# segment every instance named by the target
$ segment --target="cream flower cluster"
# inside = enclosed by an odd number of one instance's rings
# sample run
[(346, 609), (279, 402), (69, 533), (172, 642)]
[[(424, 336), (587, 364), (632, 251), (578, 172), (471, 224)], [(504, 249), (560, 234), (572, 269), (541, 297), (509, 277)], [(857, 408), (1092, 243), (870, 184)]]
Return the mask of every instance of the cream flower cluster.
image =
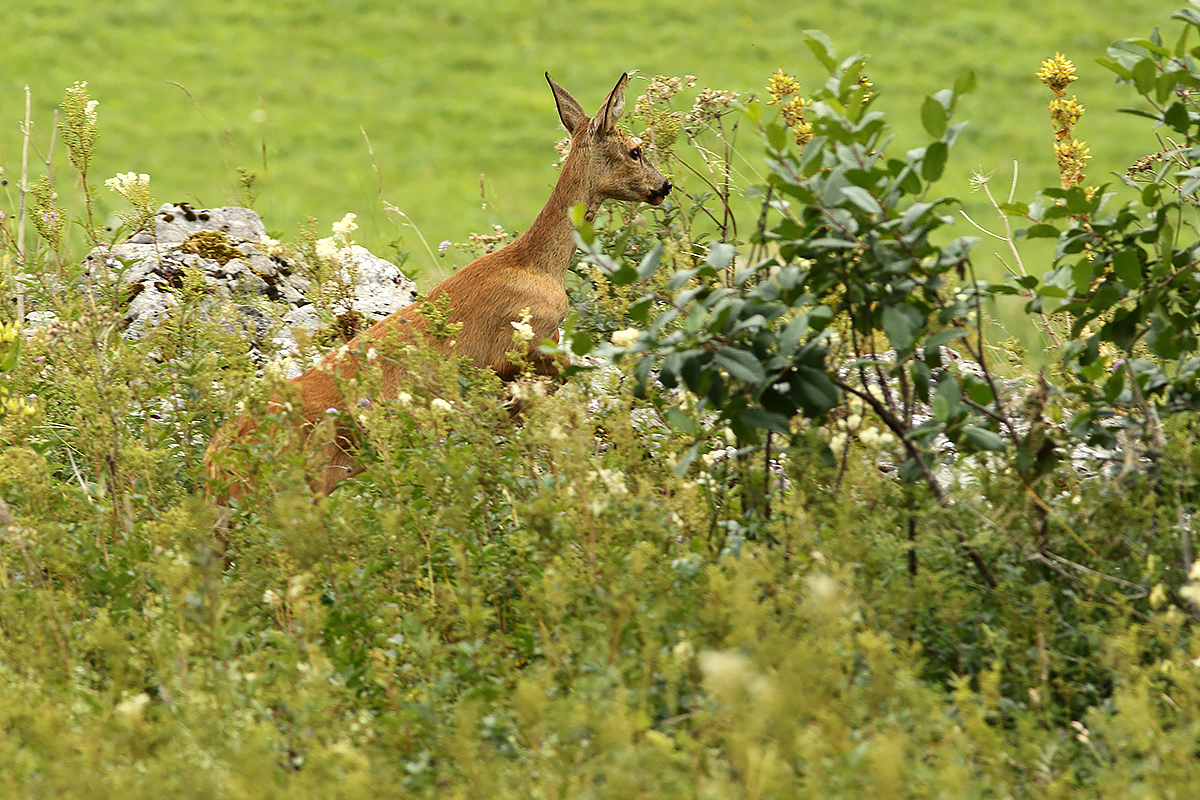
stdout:
[(353, 234), (358, 228), (356, 221), (356, 214), (348, 213), (339, 221), (332, 224), (332, 236), (320, 239), (315, 242), (316, 255), (323, 260), (332, 261), (341, 261), (343, 251), (350, 247), (354, 244)]

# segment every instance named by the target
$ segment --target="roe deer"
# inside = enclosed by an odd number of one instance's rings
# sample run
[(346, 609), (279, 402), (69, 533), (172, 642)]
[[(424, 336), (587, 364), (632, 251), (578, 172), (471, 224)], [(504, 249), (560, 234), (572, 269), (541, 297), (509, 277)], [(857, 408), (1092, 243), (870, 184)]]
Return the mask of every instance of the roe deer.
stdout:
[[(505, 356), (513, 344), (513, 324), (528, 311), (533, 334), (525, 359), (536, 374), (555, 376), (561, 364), (536, 350), (543, 338), (558, 342), (558, 331), (569, 307), (563, 279), (575, 250), (571, 210), (582, 203), (589, 221), (606, 198), (661, 205), (672, 188), (670, 183), (646, 161), (638, 145), (616, 125), (624, 110), (628, 74), (623, 74), (595, 116), (590, 119), (577, 102), (546, 73), (561, 120), (570, 135), (570, 150), (546, 205), (529, 228), (508, 245), (475, 260), (433, 288), (426, 297), (430, 302), (444, 296), (449, 300), (448, 323), (462, 325), (455, 339), (447, 344), (430, 341), (432, 345), (495, 371), (503, 381), (516, 378), (521, 368)], [(328, 443), (307, 443), (317, 425), (334, 409), (344, 412), (357, 401), (341, 391), (338, 383), (366, 368), (360, 354), (377, 347), (380, 383), (375, 400), (396, 399), (405, 370), (400, 360), (405, 345), (423, 337), (430, 327), (415, 304), (381, 320), (292, 381), (300, 419), (278, 433), (295, 437), (294, 445), (317, 451), (308, 454), (317, 473), (309, 478), (315, 492), (327, 495), (338, 482), (361, 471), (353, 456), (358, 431), (352, 414), (336, 413), (335, 433)], [(269, 439), (260, 422), (243, 413), (216, 432), (204, 456), (211, 494), (223, 499), (243, 495), (249, 480), (236, 474), (226, 462), (225, 450)], [(268, 407), (278, 414), (284, 402), (275, 398)]]

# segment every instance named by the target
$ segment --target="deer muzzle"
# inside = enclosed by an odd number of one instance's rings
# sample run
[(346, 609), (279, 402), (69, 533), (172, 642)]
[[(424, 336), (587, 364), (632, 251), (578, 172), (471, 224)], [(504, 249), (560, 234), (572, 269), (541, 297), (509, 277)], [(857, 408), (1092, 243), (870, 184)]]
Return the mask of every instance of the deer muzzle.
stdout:
[(657, 206), (662, 204), (672, 188), (671, 183), (664, 179), (662, 184), (658, 189), (653, 191), (646, 200), (649, 204)]

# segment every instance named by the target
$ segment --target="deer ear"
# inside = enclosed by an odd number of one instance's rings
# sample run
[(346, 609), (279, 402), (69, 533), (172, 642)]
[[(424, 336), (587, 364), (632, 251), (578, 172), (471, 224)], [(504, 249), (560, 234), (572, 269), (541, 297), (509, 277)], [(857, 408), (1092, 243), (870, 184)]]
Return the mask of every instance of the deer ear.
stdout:
[(575, 99), (562, 87), (553, 80), (547, 72), (546, 78), (553, 92), (560, 119), (567, 130), (572, 136), (583, 125), (587, 123), (589, 118)]
[(628, 81), (628, 74), (624, 72), (602, 107), (597, 113), (593, 126), (596, 133), (603, 134), (611, 133), (615, 127), (617, 120), (623, 115), (625, 104), (625, 93)]

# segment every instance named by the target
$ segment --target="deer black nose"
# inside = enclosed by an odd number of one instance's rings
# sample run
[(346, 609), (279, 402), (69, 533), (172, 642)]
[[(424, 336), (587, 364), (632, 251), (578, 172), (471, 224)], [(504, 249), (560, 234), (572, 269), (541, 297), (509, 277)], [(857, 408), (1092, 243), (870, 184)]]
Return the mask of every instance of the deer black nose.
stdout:
[(671, 182), (664, 180), (662, 185), (656, 193), (657, 196), (665, 198), (670, 192), (672, 188)]

